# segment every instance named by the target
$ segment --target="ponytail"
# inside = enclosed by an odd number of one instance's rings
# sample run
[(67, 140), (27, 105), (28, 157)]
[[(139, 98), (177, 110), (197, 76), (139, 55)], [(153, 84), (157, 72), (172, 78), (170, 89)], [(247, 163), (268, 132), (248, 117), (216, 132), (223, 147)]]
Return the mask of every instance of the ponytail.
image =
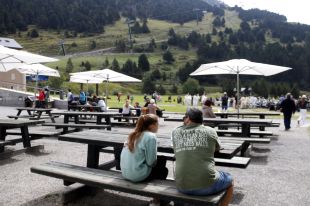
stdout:
[(135, 144), (140, 137), (142, 133), (146, 130), (148, 130), (149, 126), (158, 122), (158, 118), (156, 115), (152, 114), (148, 114), (144, 115), (141, 115), (138, 120), (135, 128), (133, 132), (129, 134), (128, 139), (128, 148), (132, 153), (134, 150)]

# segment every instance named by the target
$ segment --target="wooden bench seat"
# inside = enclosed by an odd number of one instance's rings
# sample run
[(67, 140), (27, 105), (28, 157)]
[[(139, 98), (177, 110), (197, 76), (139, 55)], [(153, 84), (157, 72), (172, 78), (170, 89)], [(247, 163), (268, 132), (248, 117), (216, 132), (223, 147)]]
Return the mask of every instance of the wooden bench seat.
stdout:
[[(33, 141), (33, 139), (38, 139), (44, 137), (52, 137), (57, 136), (61, 134), (61, 132), (55, 131), (31, 131), (30, 129), (29, 134), (29, 135)], [(19, 130), (14, 129), (10, 130), (7, 130), (7, 135), (21, 135), (21, 131)]]
[(44, 126), (53, 126), (57, 129), (58, 128), (67, 128), (72, 127), (70, 128), (85, 129), (83, 128), (88, 129), (104, 129), (111, 130), (111, 125), (106, 125), (90, 124), (77, 124), (61, 123), (45, 123), (41, 125)]
[[(232, 123), (230, 124), (219, 124), (216, 126), (221, 127), (232, 128), (241, 127), (241, 125), (239, 124)], [(280, 125), (280, 123), (272, 123), (270, 124), (262, 126), (264, 127), (279, 127)], [(261, 125), (257, 124), (253, 124), (252, 123), (251, 128), (257, 128), (262, 127)]]
[(6, 117), (11, 118), (16, 118), (14, 119), (23, 118), (32, 118), (36, 116), (32, 115), (19, 115), (21, 116), (13, 115), (9, 115)]
[(32, 167), (31, 168), (31, 172), (56, 178), (71, 182), (75, 182), (98, 188), (109, 189), (117, 191), (150, 197), (153, 197), (165, 200), (172, 201), (179, 203), (188, 203), (196, 205), (219, 205), (222, 199), (224, 198), (226, 191), (221, 192), (213, 195), (207, 196), (191, 196), (182, 194), (177, 191), (174, 181), (170, 180), (154, 180), (150, 182), (133, 183), (128, 181), (124, 179), (119, 172), (115, 171), (109, 171), (89, 168), (78, 166), (55, 162), (50, 162)]
[[(251, 159), (247, 157), (234, 157), (230, 159), (216, 158), (215, 159), (215, 165), (219, 166), (223, 166), (241, 168), (246, 168), (250, 162)], [(175, 155), (172, 153), (157, 152), (157, 155), (161, 155), (167, 157), (167, 159), (171, 161), (175, 161)], [(114, 148), (112, 147), (105, 147), (100, 150), (101, 152), (110, 153), (114, 153)]]
[[(216, 130), (217, 134), (222, 136), (223, 135), (228, 134), (232, 135), (241, 136), (241, 129), (240, 131), (236, 130)], [(272, 136), (273, 134), (272, 132), (268, 131), (251, 131), (251, 137), (252, 135), (265, 136)]]
[(271, 140), (270, 138), (253, 138), (249, 137), (251, 138), (243, 137), (220, 137), (222, 142), (223, 140), (232, 141), (238, 141), (242, 140), (247, 142), (248, 143), (256, 143), (265, 144), (269, 144)]

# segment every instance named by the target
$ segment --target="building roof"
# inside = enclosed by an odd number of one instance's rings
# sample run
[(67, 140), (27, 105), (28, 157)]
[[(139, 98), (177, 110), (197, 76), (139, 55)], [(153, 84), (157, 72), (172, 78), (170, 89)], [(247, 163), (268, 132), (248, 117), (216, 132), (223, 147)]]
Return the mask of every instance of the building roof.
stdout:
[(0, 37), (0, 45), (10, 48), (15, 49), (22, 49), (23, 47), (13, 39), (9, 38)]

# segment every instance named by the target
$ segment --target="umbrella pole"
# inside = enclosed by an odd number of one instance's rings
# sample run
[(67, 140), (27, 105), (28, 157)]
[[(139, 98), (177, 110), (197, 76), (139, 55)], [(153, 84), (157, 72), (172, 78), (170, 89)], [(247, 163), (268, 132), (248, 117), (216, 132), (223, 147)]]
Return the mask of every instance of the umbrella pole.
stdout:
[(105, 104), (106, 102), (106, 107), (108, 107), (108, 87), (109, 75), (107, 74), (106, 88), (106, 97)]
[[(236, 103), (237, 107), (237, 113), (239, 114), (239, 102), (240, 104), (239, 100), (240, 98), (239, 97), (240, 95), (239, 90), (240, 92), (239, 86), (240, 88), (239, 83), (239, 71), (237, 71), (237, 99)], [(238, 116), (239, 119), (239, 115)]]

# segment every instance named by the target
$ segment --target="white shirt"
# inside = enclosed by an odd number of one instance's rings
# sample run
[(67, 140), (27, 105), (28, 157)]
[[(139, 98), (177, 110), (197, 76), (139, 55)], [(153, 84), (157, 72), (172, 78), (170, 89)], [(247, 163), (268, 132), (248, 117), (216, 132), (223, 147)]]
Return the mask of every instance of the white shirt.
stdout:
[(106, 105), (104, 101), (105, 100), (100, 99), (102, 100), (99, 100), (97, 106), (99, 106), (101, 111), (105, 112), (106, 110)]
[[(70, 98), (71, 98), (72, 95), (72, 92), (69, 92), (67, 93), (67, 99), (69, 101), (71, 100)], [(72, 98), (73, 99), (73, 98)]]

